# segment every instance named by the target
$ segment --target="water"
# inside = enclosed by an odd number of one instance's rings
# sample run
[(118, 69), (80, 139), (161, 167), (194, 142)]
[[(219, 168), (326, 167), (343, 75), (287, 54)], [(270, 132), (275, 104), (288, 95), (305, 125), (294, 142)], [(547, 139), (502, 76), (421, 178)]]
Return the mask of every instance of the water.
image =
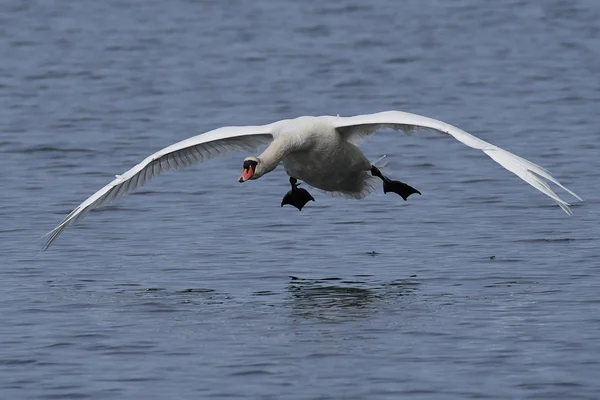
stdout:
[[(420, 1), (212, 1), (36, 1), (4, 0), (0, 5), (0, 255), (0, 392), (3, 398), (184, 398), (337, 399), (596, 398), (600, 389), (599, 244), (599, 196), (600, 5), (595, 1)], [(362, 202), (319, 195), (301, 212), (278, 206), (289, 185), (282, 169), (260, 180), (240, 186), (237, 181), (245, 153), (232, 154), (185, 171), (159, 176), (137, 193), (90, 215), (42, 254), (39, 236), (51, 229), (79, 202), (150, 153), (173, 142), (222, 125), (264, 123), (300, 115), (368, 113), (389, 109), (406, 110), (442, 119), (542, 165), (587, 201), (573, 204), (574, 217), (568, 218), (555, 204), (483, 155), (449, 138), (428, 133), (409, 136), (389, 132), (371, 137), (362, 147), (371, 159), (388, 154), (388, 174), (424, 192), (407, 201), (377, 192)]]

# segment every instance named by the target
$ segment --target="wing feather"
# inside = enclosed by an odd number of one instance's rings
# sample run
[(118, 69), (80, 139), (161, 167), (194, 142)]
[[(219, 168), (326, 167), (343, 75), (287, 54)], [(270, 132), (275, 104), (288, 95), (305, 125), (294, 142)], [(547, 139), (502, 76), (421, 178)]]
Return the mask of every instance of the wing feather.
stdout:
[(441, 121), (419, 115), (397, 111), (386, 111), (386, 112), (348, 117), (338, 117), (334, 119), (334, 125), (339, 133), (348, 141), (356, 143), (379, 130), (386, 129), (401, 130), (409, 134), (420, 129), (433, 130), (450, 135), (461, 142), (470, 147), (481, 150), (506, 169), (513, 173), (538, 190), (553, 199), (568, 215), (572, 215), (570, 204), (560, 198), (547, 183), (546, 180), (556, 185), (577, 199), (582, 200), (578, 195), (564, 186), (545, 169), (525, 159), (478, 138), (456, 127)]
[(131, 169), (120, 175), (116, 175), (115, 179), (88, 198), (67, 215), (54, 229), (45, 235), (46, 239), (44, 249), (48, 248), (67, 227), (81, 219), (91, 211), (132, 192), (146, 183), (149, 179), (166, 171), (185, 168), (231, 151), (251, 150), (261, 145), (270, 143), (273, 138), (271, 125), (239, 127), (224, 127), (195, 136), (167, 147), (149, 156)]

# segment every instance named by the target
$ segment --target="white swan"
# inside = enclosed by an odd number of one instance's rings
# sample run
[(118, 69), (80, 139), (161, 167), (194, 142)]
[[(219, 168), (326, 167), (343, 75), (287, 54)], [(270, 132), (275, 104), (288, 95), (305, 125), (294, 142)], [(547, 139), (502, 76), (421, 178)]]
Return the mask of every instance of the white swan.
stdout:
[(312, 117), (308, 116), (278, 121), (267, 125), (224, 127), (195, 136), (167, 147), (149, 156), (102, 188), (78, 206), (55, 228), (46, 235), (45, 250), (70, 225), (80, 219), (93, 209), (108, 203), (139, 188), (149, 179), (167, 170), (183, 168), (233, 150), (251, 150), (262, 144), (270, 144), (260, 156), (245, 158), (240, 182), (258, 178), (271, 171), (282, 161), (293, 188), (283, 198), (282, 205), (290, 204), (300, 209), (310, 200), (314, 200), (306, 190), (298, 188), (296, 178), (324, 191), (337, 192), (349, 197), (362, 198), (373, 188), (373, 180), (379, 178), (383, 180), (384, 190), (397, 193), (405, 199), (417, 190), (401, 182), (390, 180), (371, 164), (356, 145), (364, 138), (381, 129), (388, 128), (409, 133), (422, 129), (429, 129), (450, 135), (470, 147), (481, 150), (499, 164), (554, 200), (567, 214), (572, 215), (569, 204), (563, 200), (551, 189), (546, 180), (555, 184), (580, 200), (579, 196), (562, 185), (543, 168), (520, 157), (482, 140), (456, 127), (434, 119), (399, 111), (389, 111), (352, 117), (326, 116)]

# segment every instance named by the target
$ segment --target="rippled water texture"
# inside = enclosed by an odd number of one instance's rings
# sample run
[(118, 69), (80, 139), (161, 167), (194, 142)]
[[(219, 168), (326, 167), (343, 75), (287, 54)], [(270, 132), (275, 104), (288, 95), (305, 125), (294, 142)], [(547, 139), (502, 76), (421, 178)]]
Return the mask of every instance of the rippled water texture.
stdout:
[[(438, 399), (495, 398), (593, 399), (600, 393), (600, 301), (598, 207), (600, 159), (600, 3), (592, 0), (504, 1), (500, 2), (427, 0), (325, 1), (96, 1), (0, 1), (0, 393), (2, 398), (59, 398)], [(370, 138), (362, 147), (371, 159), (388, 154), (387, 174), (417, 187), (424, 194), (405, 201), (379, 191), (361, 202), (313, 193), (316, 199), (301, 212), (278, 205), (289, 186), (281, 168), (260, 180), (243, 185), (236, 183), (245, 153), (234, 153), (187, 170), (154, 178), (142, 190), (88, 216), (43, 253), (40, 238), (82, 200), (151, 153), (174, 142), (223, 125), (264, 123), (301, 115), (353, 114), (400, 109), (444, 120), (540, 164), (587, 201), (574, 204), (570, 219), (551, 201), (481, 154), (444, 135), (385, 132)]]

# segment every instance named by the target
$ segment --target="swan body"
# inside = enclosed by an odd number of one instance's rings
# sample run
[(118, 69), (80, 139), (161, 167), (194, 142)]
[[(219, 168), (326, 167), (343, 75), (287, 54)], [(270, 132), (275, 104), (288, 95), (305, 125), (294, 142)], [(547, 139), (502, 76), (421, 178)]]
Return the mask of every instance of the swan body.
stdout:
[(369, 183), (374, 180), (369, 171), (371, 165), (369, 161), (358, 147), (352, 143), (347, 141), (335, 130), (331, 117), (301, 117), (295, 120), (294, 126), (299, 132), (295, 134), (286, 134), (285, 128), (289, 122), (282, 124), (279, 140), (285, 141), (298, 142), (298, 149), (286, 155), (283, 159), (283, 165), (288, 175), (303, 181), (312, 186), (328, 192), (339, 192), (347, 197), (362, 198), (370, 191)]
[[(303, 190), (304, 201), (300, 208), (312, 197), (303, 189), (297, 189), (296, 178), (326, 192), (340, 193), (347, 197), (362, 198), (372, 190), (378, 176), (384, 181), (384, 191), (394, 191), (405, 198), (412, 193), (420, 193), (410, 186), (383, 176), (377, 168), (373, 166), (357, 146), (363, 139), (381, 129), (399, 130), (409, 133), (425, 129), (449, 135), (468, 146), (482, 151), (499, 164), (554, 200), (567, 214), (572, 215), (569, 204), (558, 196), (548, 184), (554, 184), (579, 200), (582, 199), (561, 184), (542, 167), (476, 137), (456, 127), (440, 121), (419, 115), (398, 111), (388, 111), (351, 117), (327, 116), (306, 116), (278, 121), (267, 125), (222, 127), (181, 141), (156, 152), (113, 180), (76, 207), (60, 224), (47, 234), (44, 248), (49, 247), (67, 227), (84, 217), (91, 210), (106, 204), (140, 187), (149, 179), (165, 171), (180, 169), (231, 151), (251, 151), (262, 145), (269, 144), (263, 153), (256, 157), (246, 157), (240, 182), (259, 178), (274, 169), (282, 162), (293, 188), (286, 197)], [(410, 192), (403, 192), (389, 188), (399, 184), (406, 186)]]

